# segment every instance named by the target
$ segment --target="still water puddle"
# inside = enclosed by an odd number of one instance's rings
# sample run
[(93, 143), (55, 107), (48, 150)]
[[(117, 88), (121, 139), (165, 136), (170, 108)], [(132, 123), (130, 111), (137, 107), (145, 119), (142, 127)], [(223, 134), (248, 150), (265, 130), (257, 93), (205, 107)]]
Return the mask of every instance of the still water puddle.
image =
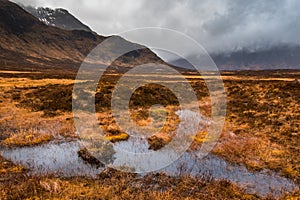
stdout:
[[(299, 187), (296, 183), (269, 170), (251, 172), (247, 170), (246, 166), (233, 164), (217, 156), (210, 154), (204, 158), (198, 159), (195, 152), (183, 152), (182, 156), (170, 165), (160, 170), (159, 171), (171, 176), (178, 176), (187, 175), (205, 177), (209, 177), (231, 181), (237, 184), (244, 189), (247, 193), (254, 194), (258, 194), (264, 196), (268, 194), (278, 197), (285, 192), (291, 192)], [(57, 143), (52, 142), (38, 146), (9, 149), (1, 148), (1, 153), (3, 157), (17, 164), (30, 169), (30, 174), (35, 174), (39, 175), (50, 174), (67, 177), (78, 176), (84, 176), (95, 177), (105, 168), (97, 167), (86, 162), (77, 155), (81, 147), (80, 141), (69, 142)], [(136, 137), (130, 137), (129, 140), (115, 143), (113, 147), (115, 151), (122, 150), (133, 152), (137, 151), (141, 153), (151, 151), (146, 140)], [(139, 162), (133, 158), (123, 158), (123, 154), (115, 153), (113, 166), (122, 166), (125, 160), (139, 164), (138, 168), (148, 167), (149, 163), (145, 162)], [(195, 117), (189, 117), (189, 120), (199, 120), (199, 129), (209, 122), (205, 119), (195, 115), (191, 115), (187, 112), (181, 112), (181, 119), (187, 115)], [(157, 157), (157, 162), (164, 159), (161, 157)]]
[[(237, 184), (246, 190), (247, 193), (256, 193), (264, 196), (269, 193), (275, 196), (279, 196), (284, 192), (290, 192), (297, 188), (298, 186), (290, 180), (268, 170), (257, 172), (249, 172), (245, 166), (232, 164), (227, 162), (221, 158), (211, 154), (200, 160), (191, 152), (186, 152), (176, 161), (167, 167), (160, 170), (171, 176), (180, 176), (188, 174), (194, 176), (206, 176), (218, 179), (222, 179), (231, 181)], [(30, 169), (30, 174), (54, 174), (67, 177), (74, 176), (89, 176), (93, 177), (102, 172), (103, 168), (98, 168), (87, 163), (80, 158), (77, 153), (80, 148), (80, 142), (70, 142), (68, 143), (53, 143), (45, 144), (40, 146), (11, 149), (2, 149), (2, 156), (18, 164)]]
[(199, 161), (195, 155), (189, 153), (185, 153), (180, 159), (180, 161), (169, 166), (162, 171), (166, 171), (171, 176), (181, 175), (204, 176), (208, 176), (217, 179), (229, 180), (237, 184), (244, 189), (247, 193), (254, 194), (259, 194), (263, 196), (270, 194), (276, 197), (281, 196), (285, 192), (290, 192), (300, 187), (290, 180), (275, 173), (267, 170), (256, 172), (249, 171), (245, 166), (241, 165), (232, 164), (227, 162), (223, 159), (217, 156), (210, 154), (204, 158)]
[(21, 165), (29, 169), (31, 174), (55, 174), (67, 177), (76, 176), (86, 176), (84, 175), (94, 176), (100, 173), (103, 169), (95, 167), (87, 163), (78, 156), (78, 152), (80, 148), (79, 142), (70, 142), (68, 143), (51, 143), (33, 147), (27, 147), (11, 149), (2, 149), (2, 156), (7, 159), (10, 160), (19, 165)]

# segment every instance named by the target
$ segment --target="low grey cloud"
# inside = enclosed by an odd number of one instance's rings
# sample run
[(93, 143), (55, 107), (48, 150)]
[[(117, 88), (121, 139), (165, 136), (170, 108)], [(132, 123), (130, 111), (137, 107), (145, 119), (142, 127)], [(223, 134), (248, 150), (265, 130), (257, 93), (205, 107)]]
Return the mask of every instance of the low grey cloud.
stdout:
[(210, 52), (221, 52), (234, 51), (243, 48), (253, 49), (263, 48), (284, 43), (293, 44), (300, 44), (300, 39), (299, 35), (300, 27), (300, 1), (296, 0), (253, 0), (249, 1), (241, 0), (187, 0), (183, 1), (179, 0), (150, 1), (146, 0), (116, 0), (112, 1), (104, 0), (79, 0), (75, 1), (71, 0), (14, 0), (20, 3), (27, 5), (53, 7), (51, 8), (61, 7), (65, 8), (82, 21), (88, 25), (99, 34), (106, 35), (116, 34), (120, 32), (136, 28), (145, 27), (161, 27), (173, 29), (184, 33), (193, 38), (206, 48)]

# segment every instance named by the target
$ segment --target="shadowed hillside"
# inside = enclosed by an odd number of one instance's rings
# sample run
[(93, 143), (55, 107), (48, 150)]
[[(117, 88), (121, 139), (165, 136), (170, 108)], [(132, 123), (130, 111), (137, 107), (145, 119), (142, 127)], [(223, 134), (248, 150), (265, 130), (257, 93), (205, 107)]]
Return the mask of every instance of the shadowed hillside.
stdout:
[[(70, 31), (51, 26), (48, 26), (24, 10), (16, 4), (5, 0), (0, 0), (0, 32), (1, 36), (0, 41), (0, 67), (3, 69), (18, 70), (47, 69), (60, 68), (65, 70), (70, 69), (77, 69), (80, 65), (80, 64), (90, 51), (105, 39), (108, 38), (89, 31), (79, 30), (74, 30)], [(121, 38), (118, 39), (124, 45), (135, 45), (142, 49), (131, 52), (119, 58), (115, 65), (131, 66), (137, 63), (141, 64), (149, 62), (149, 61), (162, 63), (163, 61), (148, 49), (142, 46), (128, 42)]]

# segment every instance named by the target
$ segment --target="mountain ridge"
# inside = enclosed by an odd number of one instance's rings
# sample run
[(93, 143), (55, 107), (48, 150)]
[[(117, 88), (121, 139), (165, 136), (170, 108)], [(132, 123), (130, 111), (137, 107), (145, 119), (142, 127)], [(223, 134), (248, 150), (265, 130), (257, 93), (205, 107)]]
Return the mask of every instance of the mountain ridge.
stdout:
[(49, 25), (53, 26), (67, 30), (83, 30), (92, 32), (92, 31), (88, 26), (84, 24), (68, 11), (66, 9), (60, 8), (53, 9), (46, 7), (39, 7), (35, 8), (31, 6), (28, 6), (20, 5), (22, 8), (34, 16), (47, 25)]
[[(82, 30), (66, 30), (51, 26), (45, 24), (16, 4), (7, 0), (0, 0), (0, 32), (1, 36), (0, 41), (0, 67), (3, 69), (8, 69), (24, 70), (34, 68), (38, 70), (59, 68), (64, 69), (72, 69), (76, 70), (90, 51), (103, 41), (109, 37), (99, 35), (93, 32)], [(130, 52), (118, 59), (114, 63), (115, 66), (131, 67), (135, 64), (141, 64), (146, 63), (149, 61), (153, 62), (164, 63), (161, 59), (149, 49), (140, 45), (138, 50), (134, 53)], [(129, 42), (119, 36), (119, 40), (123, 41), (123, 45), (139, 45)]]

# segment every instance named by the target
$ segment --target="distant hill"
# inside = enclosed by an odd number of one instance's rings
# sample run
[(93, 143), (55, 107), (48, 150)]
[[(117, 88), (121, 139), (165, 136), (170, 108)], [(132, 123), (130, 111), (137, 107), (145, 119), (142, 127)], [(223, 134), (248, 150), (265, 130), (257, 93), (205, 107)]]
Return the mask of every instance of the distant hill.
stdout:
[(213, 58), (218, 66), (222, 69), (236, 70), (249, 69), (300, 69), (300, 46), (292, 45), (294, 46), (288, 45), (277, 45), (279, 46), (274, 46), (270, 48), (253, 51), (250, 51), (246, 49), (231, 53), (226, 55), (227, 54), (212, 55)]
[(66, 10), (61, 8), (56, 9), (46, 8), (41, 7), (35, 8), (31, 6), (25, 6), (21, 5), (26, 11), (33, 15), (41, 21), (47, 25), (55, 26), (66, 30), (79, 30), (92, 31), (88, 26), (84, 24)]
[[(300, 69), (300, 46), (292, 45), (294, 46), (288, 45), (279, 45), (270, 48), (257, 50), (255, 51), (250, 51), (246, 49), (234, 52), (217, 54), (212, 54), (210, 55), (220, 70), (252, 70), (275, 69)], [(178, 60), (173, 60), (169, 62), (169, 63), (179, 67), (183, 67), (189, 69), (193, 66), (184, 59), (176, 59)], [(193, 59), (193, 56), (191, 56), (190, 59)]]

